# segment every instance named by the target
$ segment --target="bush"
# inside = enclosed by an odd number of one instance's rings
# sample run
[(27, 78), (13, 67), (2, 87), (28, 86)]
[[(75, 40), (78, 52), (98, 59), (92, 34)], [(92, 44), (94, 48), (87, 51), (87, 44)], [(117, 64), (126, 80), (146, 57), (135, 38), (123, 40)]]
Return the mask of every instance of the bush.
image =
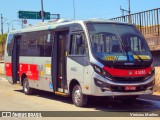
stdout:
[(7, 34), (3, 34), (5, 35), (0, 35), (0, 43), (2, 43), (6, 42), (7, 36)]

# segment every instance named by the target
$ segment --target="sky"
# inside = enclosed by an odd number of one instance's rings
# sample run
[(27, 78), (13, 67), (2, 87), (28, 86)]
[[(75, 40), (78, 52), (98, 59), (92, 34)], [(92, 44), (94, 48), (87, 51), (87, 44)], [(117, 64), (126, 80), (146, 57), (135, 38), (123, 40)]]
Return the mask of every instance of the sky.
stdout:
[[(116, 17), (123, 15), (122, 14), (120, 10), (120, 6), (124, 9), (128, 10), (128, 0), (47, 0), (43, 0), (44, 7), (44, 11), (46, 12), (50, 12), (52, 14), (60, 14), (62, 19), (74, 19), (74, 17), (73, 1), (75, 2), (75, 14), (76, 14), (75, 18), (84, 20), (92, 18), (97, 18), (108, 19)], [(26, 11), (40, 11), (41, 9), (41, 0), (1, 0), (0, 5), (0, 14), (3, 14), (4, 20), (4, 33), (8, 31), (8, 25), (10, 30), (13, 28), (14, 29), (20, 29), (21, 27), (21, 19), (18, 18), (18, 12), (19, 10)], [(160, 0), (130, 0), (131, 2), (131, 13), (134, 13), (152, 9), (156, 8), (160, 8)], [(26, 28), (29, 24), (33, 25), (37, 23), (41, 22), (41, 20), (29, 20), (29, 18), (27, 21)]]

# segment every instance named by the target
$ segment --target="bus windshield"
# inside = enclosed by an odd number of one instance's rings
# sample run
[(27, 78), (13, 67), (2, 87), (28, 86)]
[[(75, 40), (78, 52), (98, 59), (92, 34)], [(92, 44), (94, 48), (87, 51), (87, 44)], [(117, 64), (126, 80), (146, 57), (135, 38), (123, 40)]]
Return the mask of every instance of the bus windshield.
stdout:
[[(87, 27), (89, 34), (91, 43), (92, 51), (95, 57), (104, 61), (125, 61), (144, 60), (150, 60), (151, 58), (151, 54), (149, 50), (149, 48), (144, 38), (141, 34), (134, 26), (125, 24), (109, 23), (87, 23)], [(131, 54), (132, 58), (133, 59), (129, 59)]]

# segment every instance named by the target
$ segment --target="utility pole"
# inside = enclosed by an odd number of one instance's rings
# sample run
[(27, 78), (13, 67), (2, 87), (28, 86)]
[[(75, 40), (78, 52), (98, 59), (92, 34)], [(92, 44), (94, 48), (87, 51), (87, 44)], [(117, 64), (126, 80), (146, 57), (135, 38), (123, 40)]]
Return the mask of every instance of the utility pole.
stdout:
[(120, 9), (122, 13), (122, 16), (126, 15), (123, 13), (125, 12), (129, 12), (127, 10), (123, 9), (122, 8), (120, 5)]
[(10, 30), (10, 25), (11, 24), (7, 23), (8, 27), (8, 34)]
[(128, 22), (131, 23), (132, 23), (131, 13), (130, 0), (128, 0), (128, 10), (122, 9), (120, 5), (120, 7), (121, 13), (122, 11), (122, 16), (124, 16), (124, 12), (127, 12), (128, 14)]
[(128, 0), (128, 10), (129, 16), (131, 13), (131, 9), (130, 4), (130, 0)]
[(23, 22), (23, 18), (22, 21), (21, 26), (23, 30), (24, 27)]
[(1, 13), (1, 33), (3, 36), (3, 17)]
[(129, 23), (132, 23), (131, 14), (131, 9), (130, 4), (130, 0), (128, 0), (128, 7), (129, 19)]
[(75, 16), (75, 1), (73, 0), (73, 4), (74, 16), (74, 21), (76, 19)]
[(41, 10), (42, 22), (44, 22), (44, 13), (43, 4), (43, 0), (41, 0)]

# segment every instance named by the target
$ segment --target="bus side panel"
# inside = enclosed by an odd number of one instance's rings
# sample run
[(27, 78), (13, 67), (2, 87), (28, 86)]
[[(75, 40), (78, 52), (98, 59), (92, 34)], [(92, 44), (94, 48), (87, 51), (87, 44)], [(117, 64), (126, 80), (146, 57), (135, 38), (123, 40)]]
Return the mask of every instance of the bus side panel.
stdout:
[(83, 83), (83, 70), (84, 72), (83, 68), (84, 70), (83, 66), (73, 60), (69, 58), (67, 58), (67, 76), (68, 80), (70, 80), (75, 79), (79, 81), (79, 83)]
[[(34, 80), (30, 80), (29, 78), (31, 77), (28, 77), (28, 74), (30, 76), (31, 73), (29, 73), (31, 67), (29, 66), (33, 65), (33, 57), (26, 57), (20, 56), (19, 58), (19, 62), (20, 68), (19, 66), (20, 77), (20, 79), (22, 74), (26, 74), (27, 77), (29, 82), (29, 86), (32, 88), (33, 88)], [(31, 70), (32, 72), (32, 69)]]
[[(74, 58), (67, 58), (67, 81), (68, 85), (70, 84), (71, 80), (75, 79), (76, 80), (78, 81), (81, 86), (82, 90), (83, 93), (86, 94), (90, 94), (91, 92), (91, 78), (90, 74), (93, 72), (89, 72), (90, 67), (88, 65), (84, 65), (86, 64), (86, 60), (82, 60), (78, 62), (78, 61), (73, 60), (73, 59)], [(81, 59), (83, 58), (77, 58), (79, 57), (75, 58), (74, 59)], [(87, 85), (89, 88), (90, 89), (86, 89)], [(69, 86), (68, 87), (69, 89)]]
[(5, 56), (5, 64), (4, 62), (5, 66), (4, 68), (5, 74), (5, 76), (8, 81), (12, 84), (13, 84), (12, 75), (12, 67), (11, 60), (11, 56)]
[(43, 84), (41, 78), (39, 76), (39, 62), (34, 62), (36, 61), (38, 61), (36, 60), (40, 58), (32, 57), (20, 57), (20, 68), (19, 73), (20, 71), (20, 77), (22, 74), (26, 74), (27, 77), (29, 81), (29, 86), (33, 88), (43, 90)]
[[(92, 89), (92, 85), (94, 81), (93, 80), (93, 76), (92, 78), (94, 71), (94, 70), (92, 66), (90, 65), (86, 66), (84, 68), (84, 88), (83, 93), (85, 94), (92, 95), (93, 91)], [(85, 88), (88, 87), (88, 89)]]
[(51, 57), (38, 57), (36, 58), (35, 56), (34, 60), (34, 64), (38, 64), (39, 67), (38, 68), (39, 73), (38, 77), (38, 81), (34, 81), (35, 83), (34, 88), (43, 90), (51, 92), (53, 92), (52, 84), (51, 75)]

